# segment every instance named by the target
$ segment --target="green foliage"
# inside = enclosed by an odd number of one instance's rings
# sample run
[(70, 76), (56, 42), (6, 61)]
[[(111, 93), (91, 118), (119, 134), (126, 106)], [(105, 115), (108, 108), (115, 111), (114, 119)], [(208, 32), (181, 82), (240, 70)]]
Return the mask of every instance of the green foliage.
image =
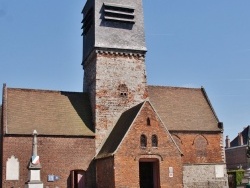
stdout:
[(235, 178), (236, 184), (236, 185), (240, 185), (244, 176), (244, 170), (242, 169), (238, 169), (240, 170), (236, 170), (228, 171), (228, 174), (233, 174)]
[(244, 176), (244, 170), (236, 170), (236, 184), (239, 185), (240, 185)]

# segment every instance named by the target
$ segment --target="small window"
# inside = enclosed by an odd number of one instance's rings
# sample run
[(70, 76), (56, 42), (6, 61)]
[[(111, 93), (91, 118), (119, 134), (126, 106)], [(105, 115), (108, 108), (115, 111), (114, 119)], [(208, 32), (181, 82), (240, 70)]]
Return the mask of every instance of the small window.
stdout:
[(140, 141), (141, 147), (147, 147), (147, 138), (143, 133), (140, 138)]
[(127, 88), (126, 84), (120, 84), (118, 87), (119, 95), (122, 97), (127, 97), (128, 92), (128, 88)]
[(152, 147), (158, 147), (158, 140), (157, 135), (152, 135)]
[(150, 126), (151, 125), (149, 116), (147, 119), (147, 125)]

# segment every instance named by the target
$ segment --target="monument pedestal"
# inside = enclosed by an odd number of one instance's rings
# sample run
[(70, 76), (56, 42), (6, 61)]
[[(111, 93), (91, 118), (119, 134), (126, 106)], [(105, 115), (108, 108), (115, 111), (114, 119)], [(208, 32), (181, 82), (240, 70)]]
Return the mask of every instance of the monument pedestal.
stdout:
[(41, 166), (39, 159), (39, 156), (37, 154), (37, 133), (34, 129), (33, 136), (34, 134), (33, 143), (33, 152), (30, 163), (28, 168), (29, 170), (29, 181), (25, 183), (25, 188), (43, 188), (43, 184), (41, 180), (40, 172)]
[(31, 182), (27, 182), (25, 186), (25, 188), (43, 188), (43, 183), (40, 181), (33, 181)]
[(29, 181), (27, 182), (25, 187), (28, 188), (43, 188), (43, 184), (41, 180), (40, 173), (41, 166), (40, 165), (37, 167), (33, 167), (32, 163), (29, 167)]

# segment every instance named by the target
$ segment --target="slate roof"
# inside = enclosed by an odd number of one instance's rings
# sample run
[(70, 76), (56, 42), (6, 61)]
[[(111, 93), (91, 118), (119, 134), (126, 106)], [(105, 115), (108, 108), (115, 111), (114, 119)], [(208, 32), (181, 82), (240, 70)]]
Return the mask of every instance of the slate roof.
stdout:
[(96, 158), (100, 158), (109, 156), (113, 154), (116, 150), (121, 142), (125, 135), (141, 108), (144, 103), (141, 103), (124, 112), (120, 117), (110, 134), (107, 139)]
[(51, 91), (43, 90), (21, 89), (7, 88), (5, 93), (3, 97), (7, 98), (7, 103), (2, 105), (7, 108), (7, 134), (32, 134), (33, 130), (36, 129), (38, 134), (42, 135), (87, 136), (94, 136), (94, 132), (92, 130), (92, 121), (90, 104), (88, 94), (85, 93), (75, 92)]
[[(250, 138), (250, 130), (249, 126), (250, 128), (249, 124), (248, 126), (244, 128), (244, 129), (241, 133), (243, 140), (243, 145), (247, 145), (248, 139), (249, 136)], [(239, 135), (233, 139), (230, 143), (230, 147), (234, 147), (239, 146), (239, 141), (238, 143), (239, 137)]]
[(166, 126), (169, 131), (218, 131), (222, 130), (218, 128), (218, 119), (209, 101), (203, 88), (187, 88), (177, 87), (155, 86), (148, 86), (149, 98), (150, 101)]

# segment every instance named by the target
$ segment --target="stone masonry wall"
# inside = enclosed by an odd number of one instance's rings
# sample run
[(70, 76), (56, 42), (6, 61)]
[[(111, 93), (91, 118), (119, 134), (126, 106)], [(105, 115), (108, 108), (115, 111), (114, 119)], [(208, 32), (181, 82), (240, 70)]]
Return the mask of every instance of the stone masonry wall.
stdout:
[[(146, 79), (145, 65), (144, 61), (144, 57), (135, 54), (115, 53), (111, 53), (97, 52), (96, 59), (94, 55), (86, 62), (85, 71), (84, 86), (87, 87), (83, 90), (90, 92), (93, 111), (95, 112), (94, 118), (96, 134), (96, 146), (97, 150), (103, 142), (109, 132), (113, 127), (123, 111), (142, 102), (147, 98)], [(95, 80), (94, 75), (96, 75)]]
[[(43, 183), (45, 188), (52, 188), (56, 187), (63, 188), (70, 187), (70, 170), (87, 170), (88, 166), (92, 159), (95, 153), (94, 144), (94, 138), (71, 138), (49, 137), (38, 137), (38, 154), (40, 157), (40, 161), (42, 166), (41, 171), (41, 179)], [(4, 137), (3, 151), (2, 182), (2, 188), (19, 187), (24, 187), (25, 183), (28, 179), (28, 170), (27, 168), (31, 157), (32, 151), (32, 141), (33, 137), (13, 137)], [(20, 164), (20, 171), (19, 180), (12, 181), (6, 180), (6, 162), (13, 154), (18, 160)], [(59, 176), (61, 178), (57, 181), (53, 182), (47, 182), (47, 175), (52, 174)]]
[[(219, 174), (221, 173), (219, 172), (216, 173), (216, 166), (218, 166), (218, 165), (210, 164), (212, 165), (207, 165), (203, 164), (205, 165), (184, 165), (183, 168), (183, 180), (184, 188), (201, 188), (199, 187), (206, 188), (228, 188), (226, 169), (226, 165), (219, 165), (219, 169), (219, 170), (223, 169), (223, 174)], [(222, 178), (221, 175), (225, 175)]]

